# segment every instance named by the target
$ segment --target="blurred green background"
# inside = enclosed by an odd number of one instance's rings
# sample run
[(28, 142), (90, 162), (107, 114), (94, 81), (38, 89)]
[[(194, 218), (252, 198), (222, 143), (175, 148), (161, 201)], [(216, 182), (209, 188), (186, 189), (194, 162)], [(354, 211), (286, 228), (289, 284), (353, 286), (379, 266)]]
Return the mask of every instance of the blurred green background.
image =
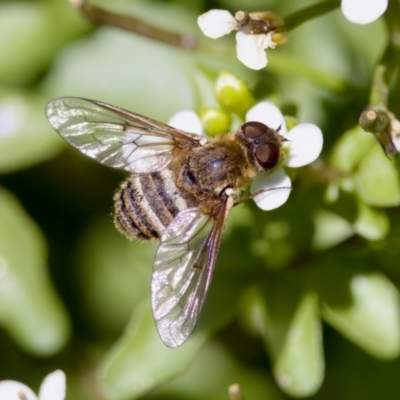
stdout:
[[(304, 24), (289, 33), (288, 43), (268, 53), (268, 68), (259, 72), (248, 70), (235, 58), (234, 35), (215, 41), (202, 37), (196, 22), (197, 16), (212, 8), (260, 10), (270, 10), (283, 17), (313, 2), (304, 0), (195, 1), (167, 0), (105, 0), (93, 2), (109, 10), (136, 17), (170, 31), (190, 33), (202, 39), (199, 50), (179, 49), (111, 27), (94, 27), (64, 0), (4, 1), (0, 4), (0, 378), (24, 382), (36, 391), (45, 375), (58, 368), (67, 374), (67, 400), (151, 399), (168, 400), (226, 399), (228, 385), (239, 382), (247, 400), (301, 397), (316, 399), (398, 399), (400, 388), (400, 335), (399, 312), (400, 256), (400, 196), (398, 159), (388, 159), (372, 135), (357, 128), (358, 117), (368, 103), (372, 74), (385, 49), (390, 34), (383, 18), (365, 26), (355, 25), (346, 20), (339, 9)], [(150, 281), (155, 245), (129, 242), (117, 233), (112, 224), (112, 195), (127, 174), (104, 167), (68, 147), (50, 126), (44, 114), (45, 103), (58, 96), (78, 96), (104, 101), (165, 122), (177, 111), (218, 105), (212, 93), (215, 78), (221, 70), (230, 72), (248, 84), (257, 99), (268, 99), (299, 121), (319, 124), (324, 134), (324, 151), (315, 164), (297, 170), (289, 202), (277, 210), (263, 213), (251, 201), (234, 209), (228, 222), (211, 290), (196, 330), (189, 341), (177, 350), (168, 349), (159, 341), (150, 311)], [(390, 87), (390, 110), (400, 116), (400, 81), (398, 72)]]

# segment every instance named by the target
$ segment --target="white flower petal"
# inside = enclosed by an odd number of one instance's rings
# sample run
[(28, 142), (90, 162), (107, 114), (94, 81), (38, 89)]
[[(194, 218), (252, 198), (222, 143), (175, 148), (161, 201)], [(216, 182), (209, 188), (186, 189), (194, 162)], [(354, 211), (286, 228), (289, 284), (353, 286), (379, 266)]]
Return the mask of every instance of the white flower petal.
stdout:
[(354, 23), (361, 24), (367, 24), (372, 22), (378, 18), (384, 13), (387, 8), (388, 0), (342, 0), (341, 6), (344, 16), (350, 21)]
[(46, 376), (40, 388), (39, 395), (39, 400), (64, 400), (66, 393), (66, 377), (63, 371), (57, 370), (52, 373)]
[(400, 152), (400, 137), (395, 136), (395, 137), (392, 138), (393, 145), (394, 145), (398, 152)]
[(272, 128), (276, 130), (281, 126), (279, 133), (285, 136), (287, 131), (285, 122), (283, 116), (281, 112), (274, 104), (267, 102), (260, 102), (253, 107), (247, 112), (246, 117), (246, 121), (256, 121), (261, 122)]
[(218, 38), (230, 33), (233, 30), (237, 28), (237, 23), (235, 19), (228, 11), (224, 10), (211, 10), (203, 14), (198, 17), (198, 24), (204, 35), (214, 39)]
[(253, 181), (251, 185), (251, 192), (252, 194), (260, 190), (269, 190), (253, 198), (254, 200), (259, 207), (264, 210), (271, 210), (279, 207), (287, 201), (291, 191), (291, 180), (286, 174), (283, 168), (281, 167), (270, 173), (258, 175)]
[(21, 396), (19, 396), (19, 393), (24, 395), (27, 400), (37, 400), (37, 398), (33, 391), (29, 387), (19, 382), (10, 380), (0, 381), (0, 400), (21, 400)]
[(264, 68), (267, 64), (267, 59), (265, 50), (269, 47), (275, 47), (275, 43), (271, 39), (271, 35), (260, 34), (256, 35), (246, 34), (242, 32), (238, 32), (236, 35), (237, 44), (236, 46), (238, 59), (249, 68), (257, 70)]
[(172, 116), (168, 123), (168, 125), (178, 129), (184, 130), (188, 132), (195, 133), (202, 135), (203, 128), (201, 120), (195, 112), (190, 110), (182, 110)]
[(284, 164), (290, 167), (300, 167), (310, 163), (317, 159), (322, 149), (323, 143), (323, 136), (319, 127), (313, 124), (308, 123), (304, 123), (298, 125), (287, 133), (285, 137), (289, 141), (284, 143), (284, 146), (289, 149), (287, 158), (285, 159)]

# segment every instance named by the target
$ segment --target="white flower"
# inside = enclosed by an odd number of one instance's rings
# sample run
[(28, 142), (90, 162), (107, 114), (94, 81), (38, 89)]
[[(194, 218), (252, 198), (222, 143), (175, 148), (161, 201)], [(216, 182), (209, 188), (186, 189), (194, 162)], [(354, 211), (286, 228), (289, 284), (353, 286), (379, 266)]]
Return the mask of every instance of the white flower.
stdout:
[(29, 387), (19, 382), (10, 380), (0, 381), (0, 399), (3, 400), (64, 400), (66, 392), (66, 378), (64, 372), (60, 370), (57, 370), (46, 376), (40, 388), (39, 395), (38, 398)]
[(227, 10), (211, 10), (198, 17), (198, 23), (200, 28), (205, 35), (211, 38), (216, 39), (230, 33), (232, 30), (239, 30), (236, 35), (237, 47), (237, 56), (239, 60), (249, 68), (257, 70), (264, 68), (267, 64), (267, 58), (264, 50), (268, 48), (275, 48), (276, 44), (272, 39), (272, 32), (256, 34), (250, 34), (241, 32), (237, 21)]
[[(260, 102), (249, 110), (246, 115), (246, 121), (256, 121), (261, 122), (276, 130), (280, 127), (279, 133), (287, 140), (283, 144), (282, 152), (284, 155), (282, 162), (270, 173), (257, 175), (251, 185), (251, 193), (255, 193), (260, 190), (265, 190), (283, 187), (291, 187), (291, 181), (284, 169), (284, 166), (295, 168), (306, 165), (317, 159), (322, 149), (323, 141), (323, 136), (320, 128), (313, 124), (305, 123), (299, 124), (288, 132), (286, 126), (283, 116), (278, 108), (271, 103), (265, 102)], [(291, 190), (271, 190), (255, 197), (254, 200), (259, 207), (264, 210), (271, 210), (279, 207), (286, 201), (290, 194)]]
[[(253, 181), (251, 185), (251, 193), (253, 194), (259, 191), (266, 191), (261, 194), (254, 197), (254, 200), (259, 207), (264, 210), (271, 210), (279, 207), (287, 201), (291, 191), (291, 181), (284, 169), (284, 166), (291, 167), (300, 167), (308, 164), (317, 159), (322, 149), (323, 141), (322, 131), (315, 125), (307, 123), (299, 124), (288, 132), (286, 126), (283, 116), (279, 109), (271, 103), (265, 102), (260, 102), (249, 110), (246, 115), (246, 121), (256, 121), (261, 122), (276, 130), (280, 127), (279, 133), (287, 140), (283, 144), (282, 154), (283, 154), (282, 160), (272, 172), (258, 175)], [(182, 111), (173, 116), (168, 124), (176, 128), (182, 129), (193, 133), (202, 134), (202, 126), (200, 118), (192, 111)]]
[(341, 5), (342, 11), (345, 17), (350, 21), (354, 23), (361, 24), (367, 24), (372, 22), (379, 18), (386, 10), (388, 5), (388, 0), (342, 0)]
[(170, 120), (168, 121), (168, 125), (173, 127), (179, 129), (189, 132), (198, 134), (203, 135), (203, 126), (201, 121), (198, 115), (194, 111), (188, 110), (182, 110), (172, 116)]

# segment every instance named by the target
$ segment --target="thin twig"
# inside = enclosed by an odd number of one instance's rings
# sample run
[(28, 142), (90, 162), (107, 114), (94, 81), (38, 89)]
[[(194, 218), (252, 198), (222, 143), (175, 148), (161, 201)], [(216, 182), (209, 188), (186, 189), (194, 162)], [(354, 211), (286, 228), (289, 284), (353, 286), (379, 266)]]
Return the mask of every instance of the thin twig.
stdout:
[(194, 36), (167, 31), (131, 16), (125, 16), (113, 13), (91, 4), (84, 0), (70, 0), (71, 4), (83, 14), (86, 18), (94, 23), (113, 26), (128, 31), (133, 32), (142, 36), (164, 43), (177, 47), (188, 49), (195, 49), (198, 45), (198, 41)]
[(326, 14), (334, 10), (340, 6), (340, 0), (328, 0), (308, 6), (304, 8), (294, 12), (288, 16), (284, 18), (285, 22), (285, 28), (287, 31), (291, 31), (303, 23), (315, 18)]

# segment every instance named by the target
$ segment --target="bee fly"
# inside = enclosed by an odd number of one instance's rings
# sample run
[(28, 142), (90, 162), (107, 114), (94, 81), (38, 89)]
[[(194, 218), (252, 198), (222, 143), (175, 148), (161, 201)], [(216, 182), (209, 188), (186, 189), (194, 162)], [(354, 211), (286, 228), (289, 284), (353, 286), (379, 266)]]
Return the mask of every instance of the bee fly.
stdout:
[(66, 141), (83, 153), (103, 164), (130, 172), (131, 176), (123, 182), (114, 197), (115, 207), (115, 224), (118, 230), (129, 239), (135, 238), (144, 241), (157, 239), (161, 242), (155, 256), (151, 285), (151, 302), (154, 317), (161, 340), (171, 348), (179, 346), (187, 340), (195, 326), (209, 288), (226, 221), (240, 191), (246, 188), (258, 173), (272, 170), (278, 163), (284, 138), (276, 131), (259, 122), (247, 122), (235, 132), (219, 136), (209, 140), (200, 135), (183, 131), (145, 117), (102, 102), (71, 97), (54, 99), (47, 105), (46, 114), (51, 124)]

